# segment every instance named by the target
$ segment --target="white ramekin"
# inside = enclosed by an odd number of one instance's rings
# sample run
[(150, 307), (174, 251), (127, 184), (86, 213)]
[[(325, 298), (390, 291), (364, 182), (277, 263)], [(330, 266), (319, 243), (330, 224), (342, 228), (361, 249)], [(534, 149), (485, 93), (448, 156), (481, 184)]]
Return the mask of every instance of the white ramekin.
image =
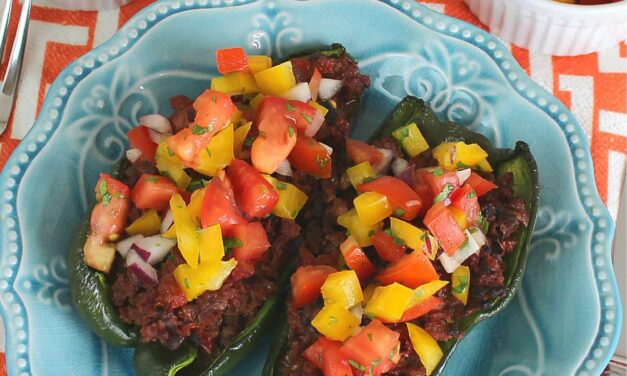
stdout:
[(118, 8), (132, 1), (133, 0), (42, 0), (35, 2), (39, 5), (43, 5), (58, 8), (65, 9), (88, 10), (105, 10)]
[(464, 0), (481, 22), (489, 27), (490, 31), (506, 41), (527, 49), (553, 55), (570, 56), (591, 53), (616, 44), (620, 41), (627, 39), (627, 0), (614, 3), (599, 5), (577, 5), (562, 3), (550, 0)]

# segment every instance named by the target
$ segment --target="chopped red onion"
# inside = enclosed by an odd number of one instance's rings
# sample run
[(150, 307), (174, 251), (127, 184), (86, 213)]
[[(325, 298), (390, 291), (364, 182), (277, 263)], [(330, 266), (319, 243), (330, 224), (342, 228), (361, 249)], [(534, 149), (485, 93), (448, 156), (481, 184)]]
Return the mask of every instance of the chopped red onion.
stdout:
[(160, 114), (149, 114), (139, 118), (139, 123), (158, 133), (165, 134), (172, 134), (173, 132), (171, 124), (169, 119)]
[(132, 248), (147, 262), (152, 265), (162, 261), (176, 244), (176, 240), (172, 239), (168, 239), (159, 235), (153, 235), (155, 236), (146, 237), (134, 242)]
[(139, 240), (143, 238), (143, 235), (139, 234), (135, 235), (127, 238), (116, 243), (116, 249), (120, 254), (121, 256), (125, 258), (126, 257), (128, 252), (131, 248), (134, 242)]
[(335, 95), (342, 87), (342, 81), (333, 79), (325, 78), (321, 78), (318, 93), (318, 98), (325, 100), (329, 99)]
[(163, 134), (155, 131), (151, 129), (149, 129), (148, 132), (149, 132), (149, 136), (152, 141), (157, 144), (159, 144), (166, 138), (170, 136), (170, 134)]
[(446, 271), (448, 273), (452, 273), (458, 267), (469, 257), (473, 254), (479, 251), (482, 247), (477, 244), (472, 235), (468, 230), (464, 230), (467, 240), (467, 244), (462, 248), (458, 249), (451, 257), (445, 253), (441, 254), (438, 259)]
[(144, 283), (149, 286), (155, 286), (158, 282), (158, 278), (156, 269), (142, 259), (138, 253), (131, 249), (128, 253), (126, 259), (126, 267), (130, 270)]
[(126, 151), (126, 157), (131, 163), (135, 163), (141, 156), (142, 155), (141, 150), (140, 150), (136, 148), (133, 148)]
[(409, 166), (409, 162), (406, 160), (402, 158), (395, 158), (393, 162), (392, 163), (391, 167), (394, 174), (396, 176), (399, 174)]
[(373, 164), (373, 168), (377, 174), (382, 174), (386, 172), (389, 167), (393, 157), (393, 153), (391, 150), (383, 148), (376, 148), (383, 153), (383, 157), (382, 161), (374, 165)]
[(275, 172), (278, 174), (285, 176), (292, 176), (292, 170), (288, 160), (286, 159), (281, 162), (277, 168)]
[(292, 100), (296, 100), (304, 103), (308, 103), (311, 99), (311, 93), (308, 82), (302, 82), (297, 84), (291, 89), (280, 95), (284, 98)]
[(486, 244), (487, 240), (486, 236), (484, 234), (479, 228), (474, 227), (469, 230), (469, 231), (476, 243), (481, 247)]
[(305, 135), (310, 137), (314, 137), (322, 126), (324, 122), (324, 117), (321, 112), (317, 110), (315, 115), (305, 131)]
[(172, 212), (169, 208), (168, 210), (164, 216), (161, 224), (160, 233), (163, 234), (168, 231), (168, 230), (172, 225), (174, 221), (173, 214)]
[(333, 150), (334, 149), (329, 146), (321, 142), (319, 142), (327, 151), (329, 155), (332, 155), (333, 151)]
[(414, 178), (415, 172), (415, 166), (414, 164), (410, 164), (398, 174), (396, 174), (396, 177), (401, 180), (407, 184), (411, 187), (413, 187)]
[(463, 185), (466, 180), (470, 177), (471, 173), (471, 169), (467, 168), (462, 170), (456, 171), (456, 174), (459, 181), (459, 186)]

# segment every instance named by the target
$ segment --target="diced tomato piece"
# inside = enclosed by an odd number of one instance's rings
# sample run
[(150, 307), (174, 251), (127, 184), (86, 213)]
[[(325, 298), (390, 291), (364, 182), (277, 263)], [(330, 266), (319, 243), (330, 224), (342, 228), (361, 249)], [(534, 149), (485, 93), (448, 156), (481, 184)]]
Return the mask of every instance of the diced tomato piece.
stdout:
[(249, 278), (255, 274), (255, 263), (248, 261), (242, 261), (238, 260), (238, 263), (231, 273), (229, 277), (233, 282)]
[(420, 303), (410, 307), (404, 312), (401, 318), (398, 322), (404, 322), (413, 320), (418, 318), (426, 314), (431, 311), (439, 308), (443, 305), (444, 301), (436, 296), (430, 296)]
[(128, 198), (130, 193), (130, 189), (127, 185), (105, 173), (101, 173), (98, 181), (94, 190), (99, 201), (103, 200), (102, 193), (108, 193), (112, 196), (117, 196), (123, 198)]
[(125, 184), (107, 174), (101, 173), (95, 188), (96, 197), (98, 202), (92, 212), (90, 222), (91, 228), (91, 232), (104, 240), (112, 236), (119, 235), (124, 228), (129, 207), (130, 188)]
[(454, 254), (466, 240), (466, 237), (454, 218), (450, 211), (445, 205), (443, 201), (440, 201), (432, 206), (427, 213), (423, 221), (425, 225), (437, 240), (442, 248), (449, 256)]
[(168, 208), (170, 199), (174, 194), (180, 193), (179, 189), (172, 181), (165, 177), (159, 175), (143, 174), (136, 183), (131, 193), (131, 198), (135, 206), (140, 209), (155, 209), (161, 211)]
[(332, 173), (332, 161), (328, 151), (324, 146), (314, 139), (305, 135), (299, 134), (295, 145), (289, 156), (290, 163), (297, 168), (319, 178), (330, 178)]
[(419, 215), (424, 216), (433, 203), (434, 195), (432, 192), (431, 187), (427, 181), (426, 176), (431, 174), (427, 169), (416, 170), (416, 173), (414, 174), (413, 185), (413, 189), (421, 199), (422, 205)]
[(296, 125), (292, 119), (288, 119), (285, 115), (286, 111), (286, 102), (283, 98), (271, 97), (265, 97), (260, 105), (256, 121), (258, 132), (258, 136), (253, 143), (251, 150), (251, 160), (254, 166), (261, 172), (270, 174), (274, 172), (277, 168), (289, 155), (297, 141), (297, 132)]
[(135, 148), (141, 150), (141, 159), (150, 162), (155, 162), (155, 157), (157, 146), (157, 144), (152, 141), (149, 135), (149, 129), (145, 126), (141, 125), (134, 128), (127, 132), (127, 137), (128, 137), (131, 148)]
[(278, 114), (289, 121), (295, 127), (298, 132), (304, 132), (309, 126), (316, 115), (318, 110), (309, 104), (294, 100), (290, 100), (278, 97), (268, 96), (260, 103), (258, 110), (258, 117), (263, 118), (276, 116)]
[(340, 351), (342, 344), (340, 341), (334, 341), (322, 336), (303, 352), (303, 356), (323, 371), (323, 376), (352, 376), (353, 372), (350, 365), (348, 363), (348, 358)]
[(416, 250), (411, 253), (403, 256), (398, 260), (381, 271), (376, 278), (385, 285), (391, 284), (397, 282), (411, 288), (416, 288), (421, 285), (436, 279), (439, 277), (432, 263), (422, 250)]
[[(378, 320), (374, 319), (357, 334), (347, 339), (341, 347), (341, 352), (348, 358), (360, 364), (367, 370), (373, 369), (373, 375), (377, 368), (380, 375), (382, 366), (380, 363), (384, 363), (384, 360), (388, 360), (393, 350), (397, 348), (399, 341), (400, 334), (388, 328)], [(386, 364), (385, 367), (389, 370), (391, 364)]]
[(237, 204), (242, 211), (251, 217), (263, 217), (271, 213), (279, 198), (278, 194), (271, 185), (255, 168), (244, 161), (237, 159), (233, 159), (230, 165), (227, 169), (227, 174), (232, 184)]
[(237, 112), (237, 108), (233, 103), (229, 95), (213, 90), (207, 89), (194, 101), (193, 107), (196, 111), (195, 122), (191, 127), (193, 132), (195, 128), (197, 133), (204, 131), (208, 134), (213, 135), (226, 127), (231, 121), (233, 115)]
[(233, 191), (220, 179), (213, 178), (206, 187), (201, 212), (201, 221), (203, 228), (205, 228), (216, 224), (220, 224), (223, 234), (228, 235), (232, 226), (238, 224), (246, 223), (246, 221), (240, 214), (239, 210), (236, 206)]
[(406, 253), (407, 247), (403, 244), (395, 239), (384, 231), (380, 231), (374, 235), (371, 239), (379, 257), (384, 260), (390, 262), (394, 262), (398, 260)]
[(455, 188), (459, 187), (459, 180), (455, 171), (447, 171), (443, 169), (439, 167), (434, 169), (430, 169), (428, 174), (420, 173), (421, 177), (429, 184), (432, 193), (434, 197), (438, 196), (447, 185), (451, 185), (454, 189)]
[(193, 134), (192, 129), (188, 128), (184, 128), (174, 135), (167, 138), (168, 148), (180, 158), (182, 162), (191, 166), (192, 162), (196, 159), (196, 157), (209, 143), (214, 133)]
[(254, 261), (260, 258), (266, 250), (270, 248), (270, 243), (263, 225), (259, 222), (251, 222), (247, 223), (233, 225), (229, 232), (229, 237), (234, 238), (236, 242), (241, 243), (241, 246), (235, 247), (233, 249), (233, 254), (236, 260), (241, 261)]
[(477, 194), (469, 184), (465, 184), (453, 192), (450, 196), (451, 206), (455, 207), (461, 210), (465, 213), (467, 221), (470, 225), (474, 225), (476, 223), (480, 210)]
[(113, 240), (110, 238), (120, 234), (125, 227), (126, 219), (129, 207), (129, 200), (127, 195), (125, 198), (114, 196), (108, 201), (100, 202), (96, 204), (91, 214), (90, 223), (92, 233), (99, 236), (99, 238)]
[(491, 190), (497, 187), (495, 184), (482, 177), (473, 171), (470, 176), (465, 182), (471, 186), (475, 191), (478, 197), (482, 196)]
[(354, 237), (349, 236), (340, 246), (341, 253), (346, 264), (349, 268), (355, 271), (360, 281), (364, 281), (375, 273), (375, 269), (373, 265), (359, 245)]
[(404, 182), (397, 178), (389, 176), (382, 176), (374, 180), (360, 185), (359, 192), (376, 192), (386, 196), (390, 205), (394, 211), (394, 215), (407, 221), (413, 220), (418, 214), (422, 206), (422, 201), (415, 191)]
[(243, 71), (248, 71), (248, 60), (247, 55), (242, 48), (236, 47), (238, 48), (230, 48), (220, 49), (216, 51), (216, 59), (218, 72), (222, 74), (226, 74), (234, 72)]
[(309, 86), (312, 99), (311, 100), (315, 102), (317, 99), (318, 92), (320, 83), (322, 78), (321, 74), (317, 68), (314, 68), (314, 70), (311, 78), (309, 82)]
[(364, 142), (348, 138), (346, 140), (346, 145), (349, 158), (353, 163), (357, 164), (368, 161), (372, 166), (374, 166), (382, 162), (385, 156), (379, 149)]
[(301, 308), (314, 302), (317, 298), (321, 296), (321, 288), (328, 275), (337, 271), (335, 268), (325, 265), (314, 265), (310, 266), (300, 266), (291, 277), (292, 301), (292, 305), (296, 308)]

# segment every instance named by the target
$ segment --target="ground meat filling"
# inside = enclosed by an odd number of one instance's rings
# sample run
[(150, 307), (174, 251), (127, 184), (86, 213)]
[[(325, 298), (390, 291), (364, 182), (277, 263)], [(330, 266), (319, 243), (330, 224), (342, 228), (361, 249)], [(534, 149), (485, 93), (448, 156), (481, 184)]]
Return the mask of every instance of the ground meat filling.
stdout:
[[(439, 341), (444, 341), (459, 337), (463, 334), (456, 325), (459, 319), (489, 305), (494, 299), (505, 295), (505, 277), (506, 267), (503, 259), (506, 254), (513, 251), (518, 241), (518, 230), (527, 225), (529, 220), (524, 201), (513, 196), (511, 174), (506, 174), (496, 179), (492, 174), (483, 174), (483, 177), (494, 182), (498, 187), (480, 198), (480, 204), (483, 215), (490, 223), (488, 234), (488, 241), (482, 248), (480, 254), (471, 256), (465, 263), (471, 270), (469, 303), (465, 306), (452, 296), (450, 284), (435, 294), (445, 302), (441, 309), (432, 311), (413, 322), (422, 327), (434, 338)], [(299, 309), (288, 306), (288, 347), (279, 360), (277, 366), (279, 375), (322, 375), (322, 371), (301, 355), (320, 335), (310, 323), (313, 318), (322, 307), (319, 302)], [(323, 225), (312, 234), (312, 248), (324, 252), (320, 246), (314, 247), (323, 239), (336, 238), (338, 246), (345, 237), (344, 230), (335, 225), (335, 218), (352, 205), (352, 192), (348, 190), (333, 195), (334, 206), (321, 221)], [(404, 323), (390, 327), (400, 333), (400, 362), (387, 374), (395, 376), (419, 376), (426, 375), (426, 370), (415, 353)], [(304, 264), (312, 264), (320, 260), (331, 260), (330, 265), (337, 265), (337, 249), (326, 248), (329, 257), (319, 253), (314, 257), (302, 260)], [(419, 168), (437, 165), (429, 152), (424, 152), (410, 162)], [(442, 279), (449, 278), (439, 263), (433, 263)], [(388, 147), (392, 145), (382, 140), (377, 143), (378, 147)], [(372, 260), (377, 265), (376, 258)], [(367, 325), (367, 321), (361, 324)]]

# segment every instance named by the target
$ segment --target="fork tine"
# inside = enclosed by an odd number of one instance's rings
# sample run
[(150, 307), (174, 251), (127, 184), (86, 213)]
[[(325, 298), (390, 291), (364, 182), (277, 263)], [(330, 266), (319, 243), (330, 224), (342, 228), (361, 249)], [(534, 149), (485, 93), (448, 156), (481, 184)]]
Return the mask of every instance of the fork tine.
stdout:
[(9, 22), (12, 8), (12, 0), (6, 0), (4, 11), (2, 16), (2, 20), (0, 22), (0, 62), (5, 49), (5, 45), (8, 33), (9, 26)]
[(2, 93), (6, 95), (14, 95), (16, 90), (19, 79), (22, 61), (27, 34), (32, 0), (24, 0), (17, 27), (17, 31), (8, 63), (2, 87)]

